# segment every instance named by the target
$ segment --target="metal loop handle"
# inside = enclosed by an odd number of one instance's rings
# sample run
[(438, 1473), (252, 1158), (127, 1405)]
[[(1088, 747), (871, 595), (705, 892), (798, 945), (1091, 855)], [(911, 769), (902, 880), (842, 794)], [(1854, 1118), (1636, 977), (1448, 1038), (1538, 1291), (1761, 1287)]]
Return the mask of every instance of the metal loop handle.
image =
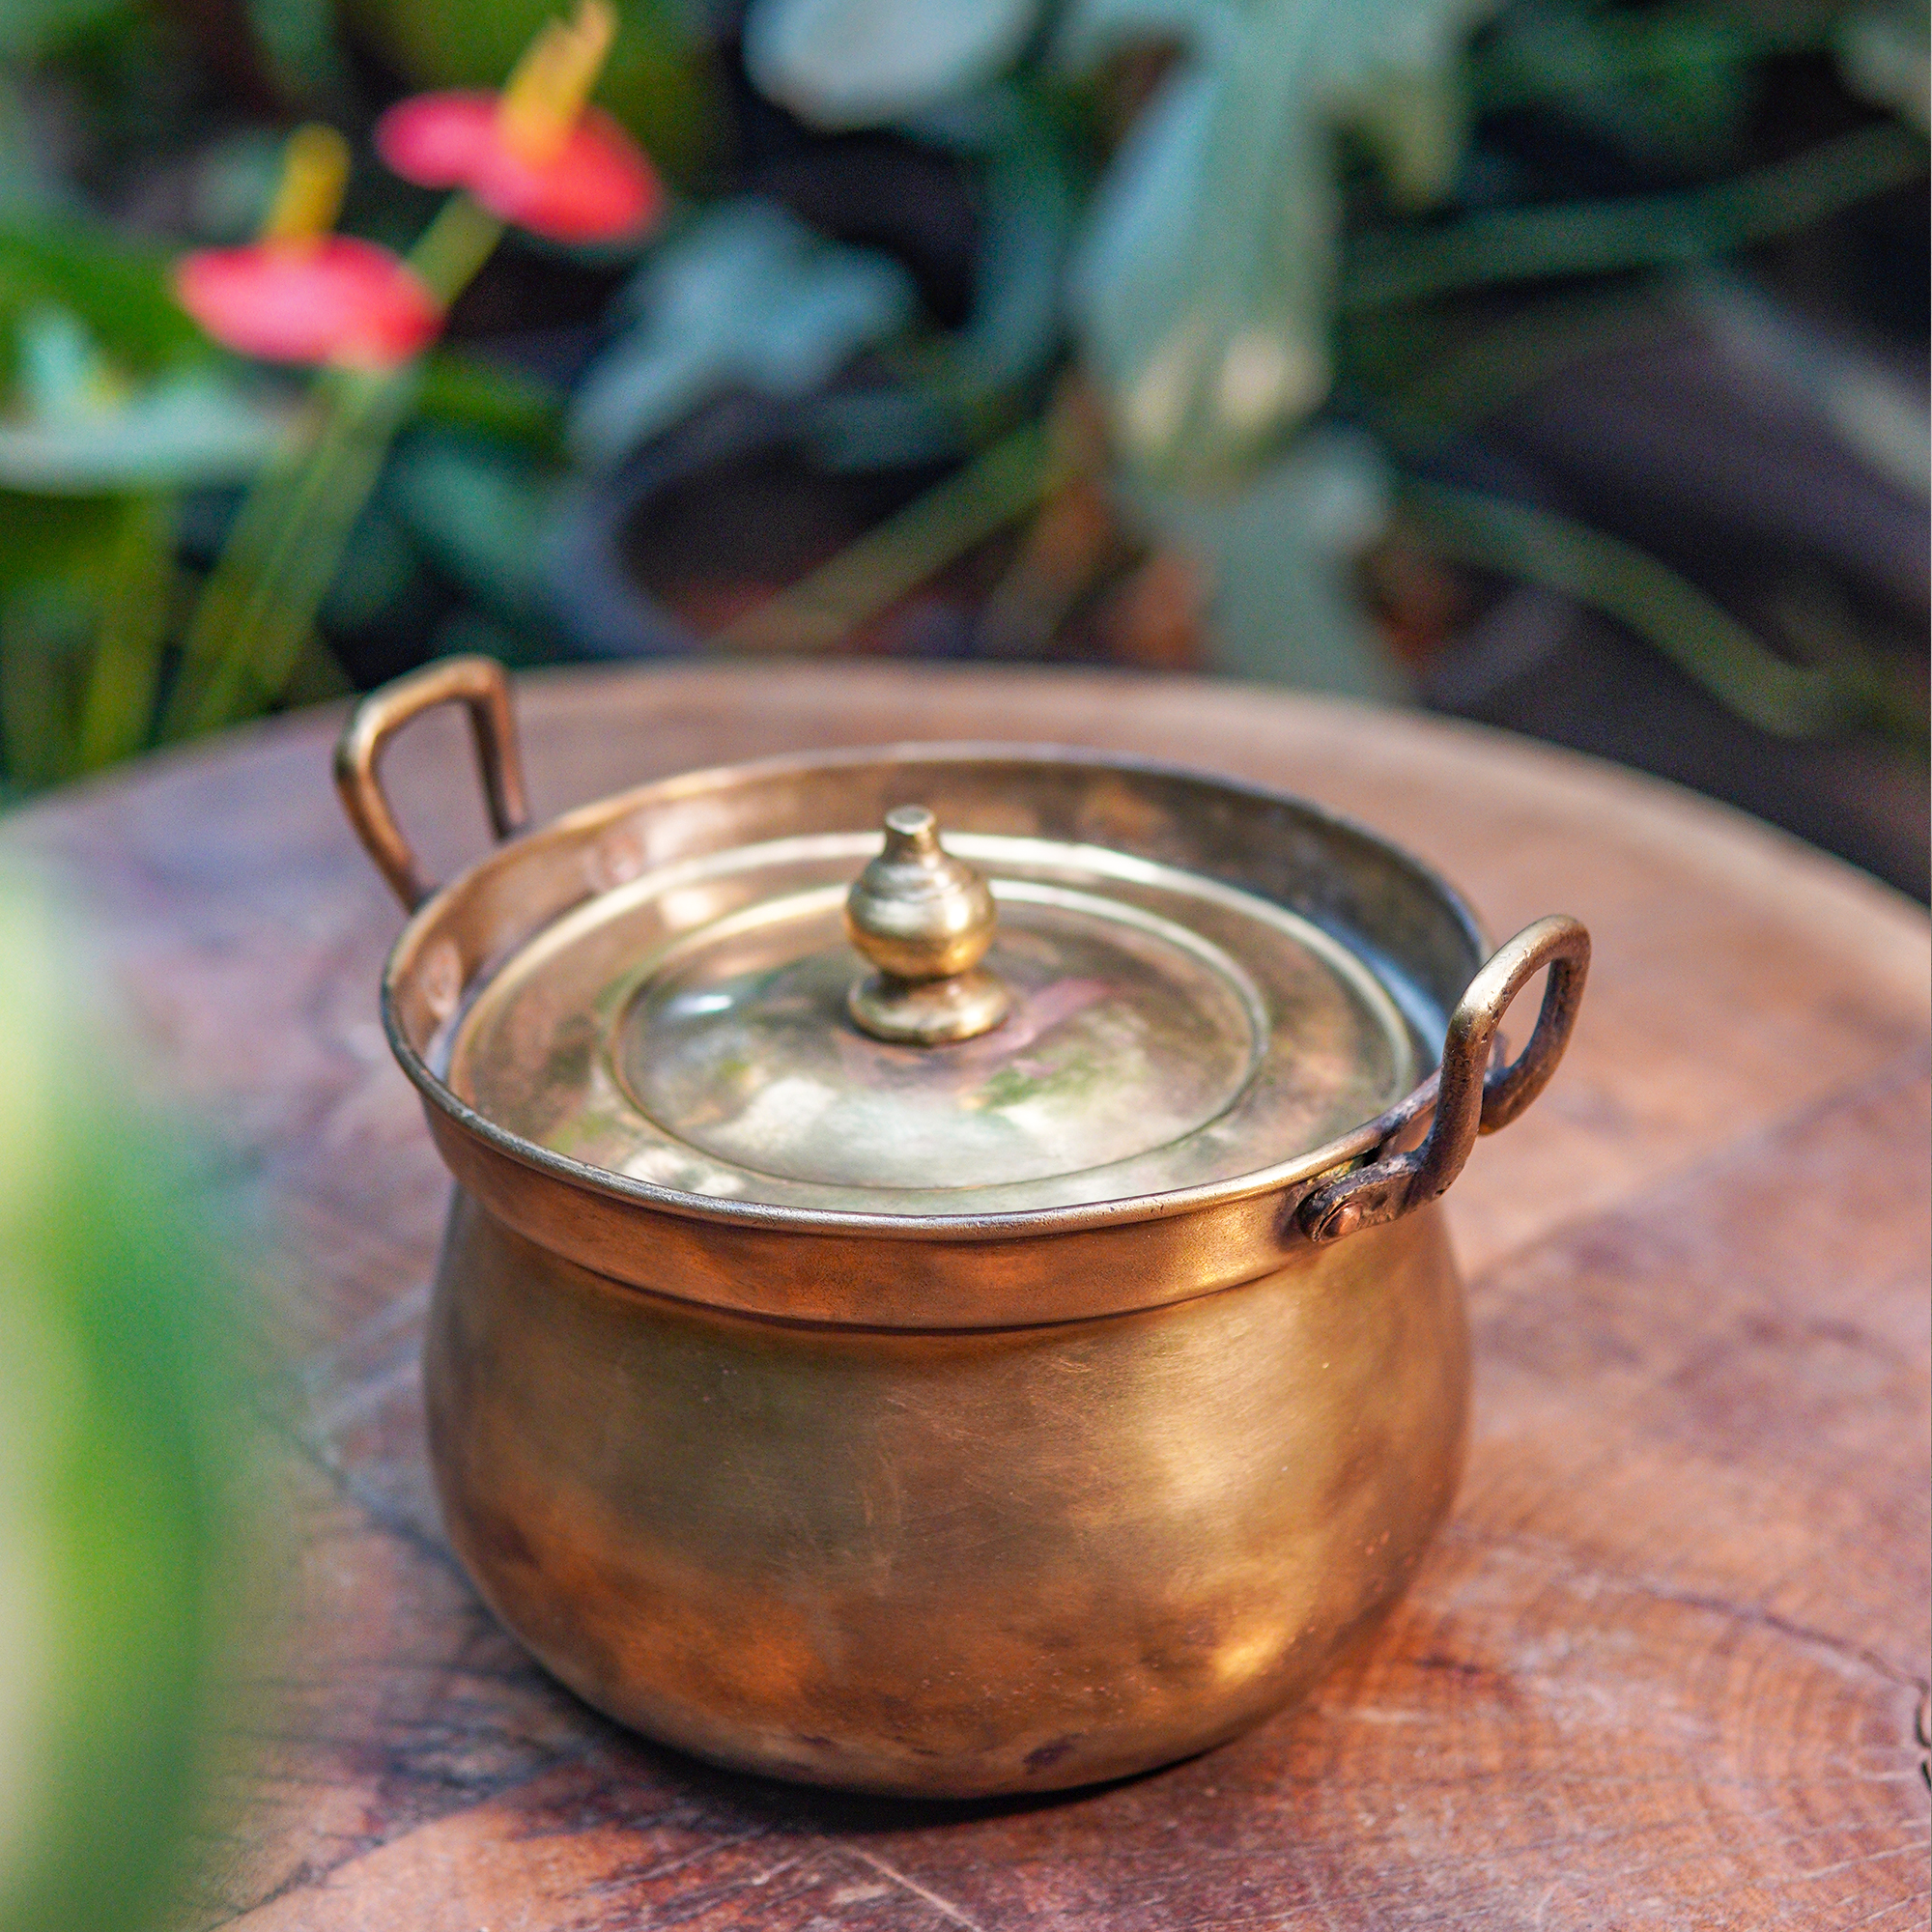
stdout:
[(334, 780), (346, 812), (369, 856), (409, 912), (412, 912), (439, 888), (421, 869), (383, 789), (377, 765), (388, 739), (425, 711), (458, 701), (469, 709), (489, 815), (498, 841), (519, 834), (527, 823), (527, 806), (506, 672), (494, 659), (474, 654), (440, 660), (384, 686), (358, 701), (334, 750)]
[[(1461, 1172), (1479, 1133), (1492, 1132), (1512, 1122), (1536, 1098), (1554, 1071), (1567, 1046), (1587, 977), (1591, 944), (1586, 928), (1572, 917), (1554, 916), (1536, 921), (1499, 948), (1471, 980), (1448, 1023), (1433, 1125), (1421, 1149), (1378, 1160), (1311, 1192), (1299, 1206), (1298, 1222), (1309, 1238), (1320, 1243), (1393, 1219), (1445, 1192)], [(1514, 1064), (1490, 1068), (1499, 1022), (1525, 982), (1546, 966), (1549, 976), (1532, 1037)]]

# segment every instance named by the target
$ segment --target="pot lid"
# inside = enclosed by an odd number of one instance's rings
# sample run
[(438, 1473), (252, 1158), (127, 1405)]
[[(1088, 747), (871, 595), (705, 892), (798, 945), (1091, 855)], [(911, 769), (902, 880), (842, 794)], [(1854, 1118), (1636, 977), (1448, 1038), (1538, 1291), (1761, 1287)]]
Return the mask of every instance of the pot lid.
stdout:
[(945, 1215), (1002, 1213), (1125, 1200), (1238, 1178), (1294, 1160), (1384, 1112), (1416, 1085), (1423, 1054), (1395, 999), (1364, 958), (1309, 920), (1260, 895), (1159, 861), (1083, 843), (990, 833), (943, 834), (926, 810), (892, 811), (884, 832), (819, 833), (714, 852), (646, 871), (558, 917), (487, 977), (445, 1037), (447, 1086), (499, 1128), (596, 1169), (691, 1194), (798, 1208)]

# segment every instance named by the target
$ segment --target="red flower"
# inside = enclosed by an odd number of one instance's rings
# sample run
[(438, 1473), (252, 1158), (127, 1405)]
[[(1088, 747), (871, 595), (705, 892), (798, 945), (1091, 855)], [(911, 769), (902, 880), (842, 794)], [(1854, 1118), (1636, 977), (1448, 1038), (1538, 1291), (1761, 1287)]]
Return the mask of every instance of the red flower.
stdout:
[(463, 187), (491, 213), (540, 235), (568, 243), (614, 241), (639, 234), (652, 225), (663, 208), (664, 191), (647, 158), (611, 117), (595, 108), (582, 109), (552, 151), (517, 140), (502, 107), (505, 97), (479, 91), (448, 91), (411, 98), (390, 108), (377, 124), (374, 140), (379, 155), (397, 175), (425, 187)]
[(193, 251), (176, 263), (173, 280), (178, 300), (212, 337), (241, 354), (274, 361), (380, 369), (405, 362), (434, 340), (442, 327), (442, 311), (421, 280), (396, 256), (374, 244), (349, 237), (327, 236), (297, 240), (265, 240), (248, 245)]
[(396, 173), (421, 186), (463, 188), (489, 213), (551, 239), (573, 242), (613, 241), (642, 233), (663, 207), (663, 190), (646, 157), (611, 117), (584, 105), (617, 28), (609, 0), (581, 0), (573, 21), (551, 20), (532, 41), (500, 94), (456, 90), (417, 97), (396, 104), (379, 120), (374, 137), (379, 155)]

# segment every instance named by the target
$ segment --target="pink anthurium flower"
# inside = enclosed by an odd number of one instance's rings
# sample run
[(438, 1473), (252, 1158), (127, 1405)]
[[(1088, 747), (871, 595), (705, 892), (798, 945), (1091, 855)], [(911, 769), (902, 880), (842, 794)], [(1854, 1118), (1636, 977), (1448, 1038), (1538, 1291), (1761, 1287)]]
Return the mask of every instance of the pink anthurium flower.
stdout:
[(420, 280), (389, 251), (355, 238), (329, 236), (305, 244), (270, 242), (196, 251), (179, 262), (173, 280), (178, 300), (213, 338), (242, 354), (270, 361), (381, 369), (408, 360), (435, 340), (442, 326), (442, 313)]
[(622, 240), (641, 233), (653, 224), (664, 205), (664, 190), (646, 156), (609, 115), (583, 104), (614, 34), (615, 18), (606, 0), (583, 0), (573, 22), (551, 21), (536, 38), (500, 94), (460, 89), (412, 97), (388, 109), (375, 128), (376, 150), (394, 172), (420, 186), (463, 188), (490, 213), (550, 239), (577, 243)]
[(192, 251), (176, 264), (172, 282), (178, 300), (213, 338), (239, 353), (269, 361), (382, 370), (407, 361), (435, 339), (442, 327), (443, 311), (422, 280), (394, 254), (370, 242), (327, 232), (340, 201), (348, 164), (347, 146), (333, 129), (309, 126), (291, 136), (278, 198), (258, 239), (247, 245)]

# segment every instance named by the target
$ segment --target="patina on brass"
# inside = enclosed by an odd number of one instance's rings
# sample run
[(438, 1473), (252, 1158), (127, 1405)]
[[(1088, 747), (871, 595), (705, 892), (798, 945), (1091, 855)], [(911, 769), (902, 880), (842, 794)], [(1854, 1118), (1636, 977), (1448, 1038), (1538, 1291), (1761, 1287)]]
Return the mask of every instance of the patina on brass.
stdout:
[[(1124, 759), (1009, 748), (897, 747), (692, 775), (607, 800), (511, 840), (416, 909), (384, 976), (384, 1023), (459, 1185), (437, 1281), (425, 1365), (432, 1460), (452, 1541), (490, 1604), (556, 1675), (615, 1718), (723, 1763), (824, 1783), (933, 1797), (1050, 1789), (1142, 1769), (1227, 1738), (1310, 1688), (1343, 1642), (1397, 1598), (1453, 1499), (1464, 1440), (1469, 1365), (1462, 1295), (1436, 1204), (1477, 1137), (1525, 1107), (1560, 1058), (1581, 990), (1588, 942), (1573, 921), (1540, 921), (1491, 957), (1454, 892), (1373, 835), (1285, 796)], [(844, 905), (890, 812), (916, 803), (982, 881), (1000, 917), (973, 969), (998, 974), (1010, 1001), (1001, 1024), (951, 1045), (882, 1040), (854, 1022)], [(411, 715), (454, 696), (470, 704), (497, 778), (515, 764), (502, 674), (477, 660), (376, 693), (353, 720), (337, 767), (354, 821), (406, 903), (427, 889), (380, 795), (375, 751)], [(1509, 1068), (1490, 1066), (1502, 1010), (1540, 966), (1551, 977), (1530, 1042)]]
[(1002, 1023), (1011, 1009), (1010, 995), (999, 977), (979, 967), (993, 939), (998, 916), (992, 894), (977, 871), (942, 848), (934, 815), (922, 806), (905, 806), (886, 813), (883, 848), (855, 880), (844, 906), (847, 936), (877, 970), (853, 981), (846, 1000), (851, 1016), (864, 1031), (880, 1039), (933, 1046), (972, 1038)]

